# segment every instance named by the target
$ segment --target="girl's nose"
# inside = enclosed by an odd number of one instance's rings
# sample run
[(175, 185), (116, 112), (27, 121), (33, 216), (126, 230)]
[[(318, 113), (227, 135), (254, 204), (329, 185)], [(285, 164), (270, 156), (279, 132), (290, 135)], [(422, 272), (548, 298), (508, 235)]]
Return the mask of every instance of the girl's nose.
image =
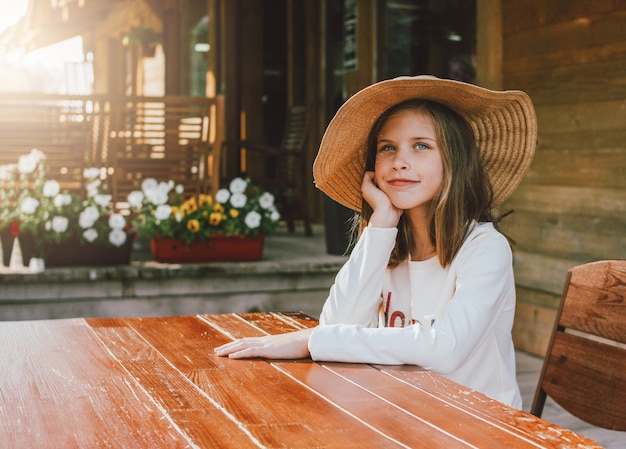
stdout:
[(397, 151), (393, 159), (393, 161), (392, 168), (396, 170), (405, 170), (409, 168), (409, 164), (404, 152), (404, 151), (400, 150), (398, 151)]

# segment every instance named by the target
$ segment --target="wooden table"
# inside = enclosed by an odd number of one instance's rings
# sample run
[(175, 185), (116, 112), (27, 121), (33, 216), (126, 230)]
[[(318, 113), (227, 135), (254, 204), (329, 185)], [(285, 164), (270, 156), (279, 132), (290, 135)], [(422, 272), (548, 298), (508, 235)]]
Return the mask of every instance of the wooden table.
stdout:
[(588, 448), (601, 446), (577, 434), (500, 403), (415, 366), (373, 366), (361, 364), (318, 363), (307, 360), (290, 361), (236, 360), (214, 356), (213, 348), (237, 337), (279, 333), (317, 325), (316, 321), (300, 314), (261, 313), (149, 318), (77, 319), (13, 322), (0, 322), (0, 446), (8, 448), (93, 448), (100, 447), (139, 448), (447, 448)]

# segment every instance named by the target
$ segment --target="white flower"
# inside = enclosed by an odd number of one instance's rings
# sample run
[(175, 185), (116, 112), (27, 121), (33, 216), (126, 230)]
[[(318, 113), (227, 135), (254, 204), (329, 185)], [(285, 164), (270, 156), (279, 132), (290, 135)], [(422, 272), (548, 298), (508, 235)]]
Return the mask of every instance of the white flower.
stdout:
[(89, 242), (93, 242), (97, 239), (98, 235), (97, 231), (93, 228), (89, 228), (83, 232), (83, 238)]
[(150, 202), (155, 205), (162, 205), (166, 203), (168, 199), (169, 193), (172, 187), (169, 183), (162, 182), (157, 184), (155, 180), (155, 184), (149, 184), (148, 188), (143, 190), (146, 198)]
[(38, 163), (46, 158), (45, 154), (41, 151), (35, 148), (32, 148), (30, 152), (30, 157), (31, 157)]
[(176, 184), (175, 190), (177, 194), (182, 194), (184, 191), (184, 186), (182, 184), (178, 184), (177, 186)]
[(245, 191), (247, 186), (247, 182), (242, 178), (238, 177), (239, 178), (234, 178), (231, 182), (229, 187), (231, 192), (234, 193), (241, 193)]
[(35, 212), (39, 205), (39, 201), (36, 199), (31, 197), (27, 197), (22, 201), (21, 206), (21, 211), (26, 214), (32, 214)]
[(59, 233), (63, 233), (67, 231), (69, 224), (69, 220), (67, 217), (59, 216), (54, 216), (51, 221), (51, 227), (53, 231)]
[(112, 195), (108, 194), (96, 194), (94, 197), (94, 202), (98, 205), (102, 207), (106, 207), (111, 204), (112, 199)]
[(271, 211), (270, 218), (272, 221), (277, 222), (280, 218), (280, 213), (275, 209)]
[(108, 222), (109, 226), (113, 229), (123, 229), (126, 225), (126, 221), (124, 217), (124, 216), (119, 213), (112, 213), (109, 218)]
[(129, 193), (128, 198), (129, 205), (132, 207), (140, 207), (143, 201), (144, 197), (144, 193), (141, 191), (136, 190), (138, 191), (133, 191)]
[(58, 194), (54, 197), (53, 202), (54, 205), (59, 208), (64, 206), (69, 205), (72, 203), (72, 197), (71, 195), (66, 193), (67, 194)]
[(96, 220), (93, 219), (88, 216), (81, 213), (79, 216), (79, 225), (82, 229), (86, 229), (90, 228), (94, 226)]
[(268, 210), (272, 209), (274, 205), (274, 197), (271, 193), (267, 192), (264, 192), (259, 198), (259, 203), (262, 208)]
[(180, 223), (181, 222), (183, 217), (181, 213), (180, 212), (176, 212), (174, 216), (174, 217), (176, 221), (176, 222)]
[(163, 205), (167, 202), (168, 198), (167, 192), (162, 191), (157, 188), (158, 189), (151, 190), (146, 192), (146, 198), (153, 204), (159, 206), (159, 205)]
[(86, 179), (91, 179), (98, 178), (100, 175), (100, 168), (93, 167), (89, 168), (88, 168), (83, 171), (83, 177)]
[(158, 220), (165, 220), (169, 218), (171, 214), (172, 211), (171, 206), (167, 205), (168, 204), (164, 204), (158, 206), (155, 211), (155, 218)]
[(101, 180), (99, 179), (95, 179), (86, 185), (86, 188), (88, 197), (93, 197), (99, 194), (99, 188), (101, 184)]
[(35, 170), (40, 159), (36, 156), (34, 156), (32, 150), (31, 153), (24, 155), (20, 156), (18, 163), (18, 169), (21, 174), (27, 174), (31, 173)]
[(241, 208), (245, 206), (247, 202), (247, 197), (242, 193), (235, 193), (231, 196), (230, 201), (231, 205), (236, 208)]
[(60, 184), (55, 180), (47, 180), (44, 184), (42, 191), (44, 196), (49, 198), (54, 197), (59, 194), (60, 190)]
[(230, 192), (226, 189), (220, 189), (216, 194), (215, 198), (217, 202), (223, 204), (227, 202), (230, 196)]
[(153, 178), (147, 178), (142, 181), (141, 188), (142, 186), (142, 191), (147, 192), (145, 191), (151, 190), (156, 188), (158, 184), (157, 180)]
[(250, 211), (246, 216), (244, 221), (247, 227), (251, 229), (254, 229), (260, 226), (261, 220), (261, 216), (258, 212), (254, 211)]
[(13, 172), (17, 166), (16, 164), (5, 164), (7, 165), (0, 166), (0, 180), (6, 180), (10, 179)]
[(96, 220), (100, 215), (98, 208), (95, 206), (91, 205), (91, 206), (86, 207), (81, 214), (83, 214), (93, 220)]
[(162, 205), (166, 203), (167, 201), (167, 196), (164, 196), (161, 191), (160, 191), (157, 188), (153, 189), (144, 191), (146, 200), (153, 204), (154, 205)]
[(79, 218), (79, 226), (83, 229), (91, 228), (100, 215), (98, 209), (94, 206), (88, 206), (80, 213)]
[(125, 232), (119, 229), (113, 229), (109, 234), (109, 242), (113, 245), (117, 247), (121, 247), (126, 241), (127, 240), (127, 236)]

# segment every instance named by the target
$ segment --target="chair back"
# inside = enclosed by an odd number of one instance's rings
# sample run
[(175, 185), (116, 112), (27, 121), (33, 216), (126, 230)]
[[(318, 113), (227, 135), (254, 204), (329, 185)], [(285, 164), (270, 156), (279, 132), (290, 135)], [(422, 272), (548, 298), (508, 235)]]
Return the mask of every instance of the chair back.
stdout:
[(302, 219), (304, 223), (306, 236), (312, 234), (307, 208), (306, 187), (307, 180), (306, 174), (311, 168), (307, 166), (306, 153), (306, 146), (310, 124), (310, 108), (296, 105), (290, 108), (288, 112), (281, 148), (282, 157), (277, 158), (275, 167), (276, 171), (274, 181), (265, 182), (269, 186), (273, 185), (279, 188), (277, 194), (283, 207), (282, 214), (288, 225), (289, 230), (293, 232), (294, 220)]
[(293, 233), (295, 220), (300, 220), (304, 222), (305, 232), (308, 236), (312, 235), (312, 227), (308, 212), (307, 189), (310, 166), (307, 162), (306, 152), (308, 135), (311, 123), (311, 112), (309, 106), (295, 105), (288, 110), (282, 140), (280, 146), (275, 146), (248, 140), (222, 140), (222, 146), (221, 159), (224, 164), (232, 155), (228, 157), (228, 147), (238, 151), (234, 159), (238, 160), (239, 175), (247, 175), (249, 165), (253, 160), (249, 155), (256, 154), (254, 161), (266, 170), (257, 170), (252, 178), (254, 183), (267, 190), (272, 192), (276, 197), (282, 218), (287, 224), (289, 231)]
[(123, 97), (109, 101), (105, 118), (107, 141), (107, 165), (113, 168), (111, 191), (116, 200), (124, 200), (132, 190), (140, 189), (142, 180), (150, 177), (162, 181), (172, 181), (183, 186), (186, 193), (193, 194), (216, 191), (216, 180), (213, 164), (219, 164), (219, 151), (221, 144), (215, 144), (216, 136), (215, 127), (220, 128), (221, 113), (218, 109), (220, 102), (216, 98), (169, 96), (163, 97)]
[(595, 426), (616, 430), (626, 430), (626, 260), (605, 260), (577, 266), (569, 270), (555, 324), (531, 409), (532, 415), (541, 416), (546, 397), (550, 397), (571, 414)]
[(305, 106), (293, 106), (288, 112), (282, 143), (280, 148), (282, 156), (276, 162), (276, 174), (275, 179), (282, 179), (285, 186), (298, 190), (302, 190), (303, 177), (305, 173), (305, 151), (309, 128), (309, 109)]

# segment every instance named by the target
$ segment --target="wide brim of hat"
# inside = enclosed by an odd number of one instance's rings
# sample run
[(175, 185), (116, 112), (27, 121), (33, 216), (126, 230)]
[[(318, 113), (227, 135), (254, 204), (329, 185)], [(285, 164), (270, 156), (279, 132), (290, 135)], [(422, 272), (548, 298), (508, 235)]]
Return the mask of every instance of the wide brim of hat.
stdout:
[(465, 118), (471, 127), (494, 192), (493, 206), (498, 206), (507, 199), (518, 186), (531, 164), (536, 146), (537, 128), (535, 111), (532, 102), (526, 93), (517, 90), (494, 91), (470, 84), (427, 76), (396, 78), (379, 82), (360, 91), (351, 97), (343, 104), (329, 124), (322, 139), (318, 153), (313, 165), (313, 175), (316, 186), (334, 200), (355, 211), (360, 211), (362, 203), (361, 186), (364, 172), (367, 138), (371, 128), (382, 113), (393, 105), (409, 99), (425, 99), (445, 104)]

